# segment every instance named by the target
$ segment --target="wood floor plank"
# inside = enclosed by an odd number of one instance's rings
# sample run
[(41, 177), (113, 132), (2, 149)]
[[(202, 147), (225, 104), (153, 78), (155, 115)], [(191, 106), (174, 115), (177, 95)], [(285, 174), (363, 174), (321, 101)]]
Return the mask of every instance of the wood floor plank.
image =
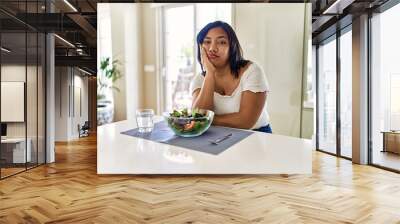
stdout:
[(348, 161), (318, 152), (313, 152), (313, 174), (309, 175), (102, 175), (96, 175), (96, 136), (92, 136), (72, 142), (56, 144), (56, 163), (42, 166), (0, 181), (0, 223), (400, 223), (400, 175), (369, 166), (356, 165)]

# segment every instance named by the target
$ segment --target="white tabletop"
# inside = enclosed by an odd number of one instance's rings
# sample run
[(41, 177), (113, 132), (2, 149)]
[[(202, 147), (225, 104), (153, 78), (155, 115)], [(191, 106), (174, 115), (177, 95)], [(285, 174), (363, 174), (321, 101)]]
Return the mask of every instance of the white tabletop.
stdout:
[(26, 141), (24, 140), (30, 141), (30, 138), (24, 139), (26, 138), (19, 137), (21, 138), (17, 138), (5, 137), (7, 138), (2, 138), (1, 141), (1, 143), (14, 143), (12, 144), (18, 143), (22, 143)]
[[(258, 131), (234, 145), (218, 155), (214, 155), (197, 151), (165, 144), (121, 134), (121, 132), (135, 128), (137, 123), (133, 120), (126, 120), (118, 122), (99, 126), (97, 130), (97, 170), (98, 174), (310, 174), (312, 171), (312, 144), (310, 140), (259, 132)], [(156, 117), (156, 121), (163, 119), (160, 117)]]

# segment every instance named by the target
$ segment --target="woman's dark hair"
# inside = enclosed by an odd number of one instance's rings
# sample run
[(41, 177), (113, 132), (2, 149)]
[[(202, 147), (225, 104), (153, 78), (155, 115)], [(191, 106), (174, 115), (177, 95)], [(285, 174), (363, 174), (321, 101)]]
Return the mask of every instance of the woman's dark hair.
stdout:
[(216, 21), (208, 24), (202, 29), (200, 31), (197, 36), (197, 46), (198, 50), (197, 59), (201, 66), (202, 74), (205, 75), (205, 70), (204, 72), (203, 66), (201, 62), (201, 55), (200, 48), (207, 34), (211, 29), (219, 27), (223, 29), (227, 34), (229, 41), (229, 55), (228, 59), (231, 70), (235, 77), (235, 78), (239, 78), (239, 72), (240, 68), (246, 66), (249, 61), (244, 59), (243, 56), (241, 47), (237, 37), (233, 29), (228, 23), (220, 21)]

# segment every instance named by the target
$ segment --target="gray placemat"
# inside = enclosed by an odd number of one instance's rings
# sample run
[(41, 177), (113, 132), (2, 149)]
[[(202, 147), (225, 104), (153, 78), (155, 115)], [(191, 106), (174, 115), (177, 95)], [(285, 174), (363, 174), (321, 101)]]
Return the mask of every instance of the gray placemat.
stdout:
[[(212, 126), (204, 133), (200, 136), (194, 137), (181, 137), (174, 134), (172, 130), (168, 127), (166, 122), (162, 121), (155, 124), (153, 131), (145, 134), (138, 132), (138, 128), (133, 129), (126, 131), (120, 133), (131, 136), (145, 139), (158, 142), (175, 146), (183, 147), (189, 149), (211, 154), (217, 155), (224, 151), (238, 142), (242, 140), (252, 134), (253, 132), (243, 130), (224, 127), (216, 126)], [(219, 143), (218, 145), (210, 143), (210, 141), (215, 140), (227, 135), (227, 134), (232, 133), (232, 136), (225, 140)]]

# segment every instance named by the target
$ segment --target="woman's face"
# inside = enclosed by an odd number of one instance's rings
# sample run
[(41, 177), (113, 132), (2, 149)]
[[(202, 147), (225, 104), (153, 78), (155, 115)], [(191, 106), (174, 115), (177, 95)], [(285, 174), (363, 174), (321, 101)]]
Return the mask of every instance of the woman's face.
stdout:
[(217, 67), (222, 67), (226, 65), (227, 65), (229, 57), (229, 42), (228, 37), (226, 33), (222, 28), (218, 27), (216, 28), (210, 29), (207, 34), (203, 41), (202, 46), (205, 50), (207, 53), (209, 59), (212, 64)]

